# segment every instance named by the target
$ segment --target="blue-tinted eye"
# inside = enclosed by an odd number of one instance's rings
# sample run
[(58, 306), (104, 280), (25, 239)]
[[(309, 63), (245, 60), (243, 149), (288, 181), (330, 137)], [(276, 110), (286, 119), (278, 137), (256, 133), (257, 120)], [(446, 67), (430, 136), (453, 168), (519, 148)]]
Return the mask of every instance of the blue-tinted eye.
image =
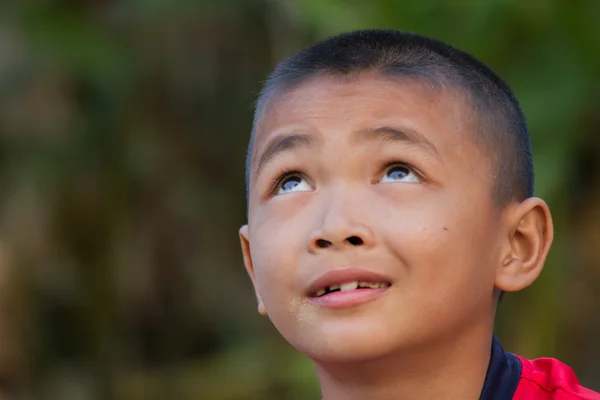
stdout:
[(302, 176), (298, 175), (291, 175), (282, 180), (278, 186), (277, 194), (283, 194), (291, 192), (306, 191), (312, 190), (312, 189), (306, 180)]
[(391, 179), (401, 179), (406, 177), (410, 172), (407, 167), (401, 166), (397, 166), (392, 168), (388, 171), (387, 176)]
[(289, 178), (285, 181), (282, 183), (281, 188), (283, 191), (288, 191), (292, 190), (300, 184), (301, 180), (299, 177), (295, 176)]
[(411, 168), (405, 165), (401, 164), (393, 164), (386, 170), (384, 175), (381, 180), (382, 183), (404, 182), (405, 183), (420, 183), (421, 179)]

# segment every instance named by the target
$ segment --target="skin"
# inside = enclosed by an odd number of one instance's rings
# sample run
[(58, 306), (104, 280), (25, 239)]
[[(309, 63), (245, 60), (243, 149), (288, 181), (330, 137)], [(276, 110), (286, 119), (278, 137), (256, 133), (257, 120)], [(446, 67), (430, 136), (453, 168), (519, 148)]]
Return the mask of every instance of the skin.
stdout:
[[(258, 124), (252, 160), (248, 224), (239, 229), (244, 262), (254, 285), (261, 314), (267, 315), (289, 343), (314, 361), (325, 400), (429, 398), (434, 399), (479, 399), (489, 360), (493, 322), (499, 290), (512, 292), (530, 285), (540, 273), (554, 234), (547, 204), (536, 197), (499, 206), (492, 197), (494, 181), (490, 159), (476, 144), (472, 111), (466, 102), (453, 90), (409, 79), (392, 79), (369, 73), (350, 79), (316, 77), (273, 99)], [(308, 286), (325, 271), (348, 267), (363, 268), (386, 276), (392, 285), (382, 296), (373, 301), (350, 308), (334, 310), (316, 305), (309, 299)], [(304, 137), (287, 143), (284, 150), (264, 158), (268, 148), (279, 139), (298, 134)], [(376, 128), (389, 127), (408, 134), (404, 137), (377, 134)], [(298, 172), (285, 178), (281, 189), (282, 170)], [(392, 160), (402, 165), (387, 166)]]

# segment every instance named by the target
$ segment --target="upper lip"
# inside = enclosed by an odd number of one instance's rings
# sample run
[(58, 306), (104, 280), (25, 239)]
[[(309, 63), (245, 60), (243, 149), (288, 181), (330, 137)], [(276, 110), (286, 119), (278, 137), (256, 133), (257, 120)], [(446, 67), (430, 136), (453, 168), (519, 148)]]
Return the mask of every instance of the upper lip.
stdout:
[(375, 282), (385, 282), (390, 284), (392, 283), (390, 279), (384, 275), (360, 268), (349, 267), (351, 268), (344, 268), (331, 270), (319, 276), (309, 285), (308, 292), (308, 296), (311, 296), (318, 291), (333, 285), (339, 285), (344, 283), (356, 281)]

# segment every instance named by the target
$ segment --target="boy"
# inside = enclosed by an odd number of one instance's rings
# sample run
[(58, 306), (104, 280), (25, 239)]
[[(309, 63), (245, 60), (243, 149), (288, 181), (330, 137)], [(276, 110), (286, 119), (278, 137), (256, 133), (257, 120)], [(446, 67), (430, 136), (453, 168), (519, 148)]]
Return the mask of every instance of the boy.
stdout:
[(324, 400), (441, 399), (600, 399), (600, 395), (580, 386), (571, 369), (553, 359), (528, 360), (505, 352), (493, 335), (493, 320), (500, 294), (520, 290), (530, 285), (540, 274), (554, 234), (549, 209), (543, 200), (533, 197), (533, 175), (529, 136), (523, 115), (508, 85), (482, 63), (467, 54), (435, 40), (404, 32), (369, 30), (340, 35), (317, 44), (285, 60), (271, 74), (258, 100), (247, 159), (248, 223), (239, 230), (245, 265), (254, 285), (260, 314), (267, 315), (287, 341), (314, 361)]

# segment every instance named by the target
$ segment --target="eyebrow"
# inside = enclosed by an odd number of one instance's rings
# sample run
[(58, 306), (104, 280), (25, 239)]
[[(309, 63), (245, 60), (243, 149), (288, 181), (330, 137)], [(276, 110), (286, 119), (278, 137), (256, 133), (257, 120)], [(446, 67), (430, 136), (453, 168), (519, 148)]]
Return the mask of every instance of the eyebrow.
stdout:
[(355, 139), (362, 141), (371, 141), (380, 140), (384, 142), (407, 142), (423, 148), (441, 160), (441, 157), (435, 146), (424, 136), (415, 130), (409, 129), (401, 129), (388, 126), (382, 126), (375, 128), (368, 128), (359, 130), (355, 135)]
[(257, 165), (256, 176), (264, 166), (266, 164), (281, 153), (297, 149), (301, 147), (314, 147), (314, 139), (311, 135), (296, 133), (287, 135), (279, 136), (270, 141), (260, 158)]
[[(380, 140), (384, 142), (407, 142), (423, 148), (441, 160), (441, 158), (436, 148), (430, 141), (417, 131), (409, 129), (402, 129), (386, 126), (380, 126), (382, 127), (362, 129), (354, 133), (354, 138), (360, 141), (371, 141)], [(314, 147), (315, 143), (313, 135), (298, 133), (291, 134), (278, 136), (269, 142), (265, 150), (261, 156), (257, 164), (256, 175), (258, 176), (261, 170), (264, 166), (278, 155), (284, 152), (295, 150), (302, 147)]]

